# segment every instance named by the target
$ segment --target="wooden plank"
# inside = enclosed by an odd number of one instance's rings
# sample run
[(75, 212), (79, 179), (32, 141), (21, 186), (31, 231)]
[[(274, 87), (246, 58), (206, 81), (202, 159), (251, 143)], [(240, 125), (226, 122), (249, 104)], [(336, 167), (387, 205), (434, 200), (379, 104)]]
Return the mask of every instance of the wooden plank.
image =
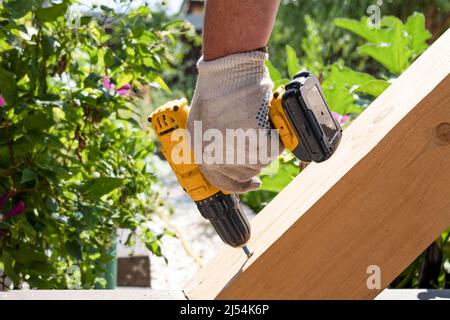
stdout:
[[(248, 261), (241, 251), (225, 247), (221, 248), (217, 256), (189, 281), (184, 290), (189, 299), (372, 299), (385, 287), (446, 228), (450, 225), (450, 32), (448, 30), (365, 111), (345, 130), (342, 142), (336, 154), (325, 163), (310, 165), (261, 212), (252, 221), (252, 237), (249, 245), (255, 253)], [(372, 265), (380, 266), (381, 289), (367, 289), (367, 268)]]

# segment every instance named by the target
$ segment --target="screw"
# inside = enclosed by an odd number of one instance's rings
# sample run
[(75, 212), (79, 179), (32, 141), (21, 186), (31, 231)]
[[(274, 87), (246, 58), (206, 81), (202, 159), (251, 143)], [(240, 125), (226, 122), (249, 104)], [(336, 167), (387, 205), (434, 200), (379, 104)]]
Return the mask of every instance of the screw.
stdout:
[(253, 254), (247, 246), (243, 246), (242, 248), (247, 257), (250, 258)]

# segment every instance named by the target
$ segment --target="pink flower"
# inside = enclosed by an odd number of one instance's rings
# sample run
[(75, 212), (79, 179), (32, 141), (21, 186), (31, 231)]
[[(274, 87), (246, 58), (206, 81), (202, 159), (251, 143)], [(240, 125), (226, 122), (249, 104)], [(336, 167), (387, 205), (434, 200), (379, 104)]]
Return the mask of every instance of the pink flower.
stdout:
[(2, 107), (3, 108), (6, 104), (6, 102), (3, 96), (0, 95), (0, 107)]
[[(12, 209), (3, 214), (3, 219), (7, 219), (21, 214), (23, 213), (25, 209), (25, 205), (23, 201), (19, 201)], [(13, 194), (11, 191), (7, 191), (1, 196), (0, 197), (0, 208), (1, 208), (5, 205), (7, 201)]]
[(125, 84), (115, 92), (121, 96), (130, 96), (132, 91), (132, 88), (130, 84)]
[(3, 219), (8, 219), (15, 216), (19, 215), (23, 213), (25, 209), (25, 205), (23, 201), (19, 201), (14, 207), (3, 215)]
[(339, 124), (342, 125), (346, 124), (349, 120), (350, 122), (350, 116), (348, 115), (341, 115), (335, 112), (332, 112), (333, 118), (338, 121)]
[(12, 192), (10, 191), (5, 192), (1, 197), (0, 195), (0, 208), (1, 208), (5, 205), (7, 200), (12, 196)]
[(103, 75), (101, 76), (103, 79), (103, 85), (106, 90), (112, 90), (113, 86), (111, 82), (111, 79), (110, 78)]
[(126, 84), (122, 86), (118, 89), (116, 90), (114, 89), (114, 85), (112, 82), (111, 78), (108, 77), (104, 75), (100, 75), (103, 79), (103, 86), (105, 89), (109, 91), (113, 91), (117, 94), (124, 97), (130, 96), (132, 93), (132, 88), (130, 84)]

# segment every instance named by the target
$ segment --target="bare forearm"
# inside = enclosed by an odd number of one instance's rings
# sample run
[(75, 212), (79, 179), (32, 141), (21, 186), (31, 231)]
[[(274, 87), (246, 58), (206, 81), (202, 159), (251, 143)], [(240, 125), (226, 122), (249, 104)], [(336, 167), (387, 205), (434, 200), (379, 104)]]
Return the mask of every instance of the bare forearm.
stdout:
[(266, 46), (269, 40), (275, 20), (276, 14), (279, 4), (279, 0), (208, 0), (206, 6), (206, 10), (203, 41), (203, 55), (205, 60), (213, 60), (230, 54), (251, 51)]

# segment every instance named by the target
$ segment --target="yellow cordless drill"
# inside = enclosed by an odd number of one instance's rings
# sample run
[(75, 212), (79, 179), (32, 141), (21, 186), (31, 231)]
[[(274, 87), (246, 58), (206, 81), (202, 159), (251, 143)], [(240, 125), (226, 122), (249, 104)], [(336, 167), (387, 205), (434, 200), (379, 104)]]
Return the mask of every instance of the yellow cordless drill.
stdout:
[[(172, 149), (183, 143), (188, 143), (183, 134), (187, 128), (189, 109), (186, 99), (171, 101), (160, 107), (150, 115), (148, 119), (161, 142), (162, 152), (176, 175), (180, 184), (196, 204), (203, 217), (209, 220), (223, 241), (233, 247), (242, 247), (248, 257), (252, 254), (246, 245), (250, 237), (250, 224), (239, 203), (238, 195), (218, 188), (210, 184), (204, 177), (195, 163), (192, 151), (189, 157), (191, 161), (187, 163), (179, 163), (172, 160)], [(295, 75), (293, 79), (289, 84), (280, 86), (274, 93), (269, 104), (269, 116), (272, 127), (278, 130), (281, 142), (289, 150), (299, 159), (303, 161), (322, 162), (329, 158), (336, 150), (341, 140), (342, 132), (340, 125), (333, 117), (323, 95), (320, 84), (317, 78), (305, 70)], [(179, 134), (179, 140), (174, 142), (172, 138), (173, 133)], [(189, 146), (185, 145), (183, 150), (189, 150)]]

